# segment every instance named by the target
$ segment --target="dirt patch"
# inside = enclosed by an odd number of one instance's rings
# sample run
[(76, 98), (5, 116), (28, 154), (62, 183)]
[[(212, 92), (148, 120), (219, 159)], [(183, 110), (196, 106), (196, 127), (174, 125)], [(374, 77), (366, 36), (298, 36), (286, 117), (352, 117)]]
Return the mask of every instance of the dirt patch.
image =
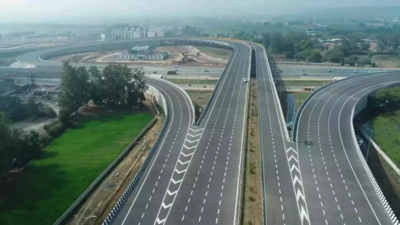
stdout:
[(74, 216), (71, 217), (67, 224), (72, 225), (88, 225), (101, 224), (108, 215), (134, 177), (147, 156), (150, 150), (157, 138), (163, 124), (164, 118), (163, 116), (156, 116), (157, 121), (151, 129), (147, 133), (122, 161), (99, 186), (96, 190), (77, 211)]
[(252, 82), (250, 93), (250, 108), (248, 116), (248, 122), (246, 142), (245, 163), (244, 167), (245, 169), (244, 185), (244, 189), (242, 201), (242, 212), (241, 225), (262, 225), (262, 199), (261, 174), (260, 155), (261, 155), (259, 143), (260, 143), (259, 136), (259, 127), (257, 91), (257, 84)]

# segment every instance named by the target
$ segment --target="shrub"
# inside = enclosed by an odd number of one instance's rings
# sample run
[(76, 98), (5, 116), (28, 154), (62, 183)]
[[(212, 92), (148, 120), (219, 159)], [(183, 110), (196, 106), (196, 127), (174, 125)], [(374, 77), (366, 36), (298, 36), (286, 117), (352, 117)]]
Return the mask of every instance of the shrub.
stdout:
[(48, 106), (45, 107), (45, 112), (47, 116), (47, 117), (52, 118), (58, 117), (57, 116), (57, 115), (53, 108), (52, 108)]

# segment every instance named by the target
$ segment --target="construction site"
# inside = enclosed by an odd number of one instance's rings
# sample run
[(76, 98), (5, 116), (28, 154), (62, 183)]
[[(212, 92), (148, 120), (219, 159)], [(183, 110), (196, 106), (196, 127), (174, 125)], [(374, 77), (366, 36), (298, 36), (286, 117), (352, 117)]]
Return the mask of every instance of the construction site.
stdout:
[[(149, 52), (142, 56), (133, 54), (131, 49), (129, 49), (114, 51), (91, 52), (71, 55), (65, 55), (53, 58), (50, 60), (77, 63), (105, 63), (103, 64), (116, 63), (131, 64), (139, 66), (157, 66), (161, 67), (166, 66), (173, 66), (216, 67), (221, 68), (225, 67), (232, 53), (230, 50), (207, 47), (201, 47), (201, 49), (193, 46), (160, 46), (156, 47), (150, 48)], [(146, 48), (150, 46), (142, 46)], [(138, 46), (133, 48), (140, 47)]]

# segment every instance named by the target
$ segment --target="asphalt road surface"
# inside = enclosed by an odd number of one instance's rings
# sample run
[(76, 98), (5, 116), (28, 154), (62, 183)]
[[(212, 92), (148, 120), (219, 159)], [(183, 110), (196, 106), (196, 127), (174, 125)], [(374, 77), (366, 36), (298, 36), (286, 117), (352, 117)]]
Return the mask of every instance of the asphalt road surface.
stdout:
[(301, 171), (311, 224), (369, 224), (373, 225), (380, 224), (392, 224), (393, 215), (389, 215), (380, 199), (382, 196), (377, 194), (376, 186), (371, 182), (366, 164), (356, 143), (352, 120), (352, 111), (355, 105), (360, 98), (370, 92), (400, 81), (400, 74), (391, 74), (360, 77), (339, 82), (320, 91), (307, 103), (299, 118), (297, 133), (297, 147)]
[(160, 143), (160, 147), (157, 150), (150, 163), (137, 186), (129, 197), (125, 204), (114, 219), (113, 224), (154, 224), (157, 213), (163, 201), (164, 194), (170, 182), (171, 177), (174, 172), (177, 162), (183, 158), (182, 154), (183, 146), (190, 144), (187, 140), (187, 134), (191, 132), (190, 128), (193, 122), (194, 115), (191, 110), (190, 101), (181, 91), (172, 85), (164, 82), (150, 79), (146, 79), (147, 82), (161, 91), (165, 98), (169, 107), (169, 114), (171, 118), (165, 135)]
[(277, 62), (278, 69), (282, 71), (281, 74), (282, 77), (306, 77), (304, 78), (311, 77), (347, 77), (355, 75), (374, 73), (392, 71), (400, 69), (394, 69), (372, 68), (364, 68), (352, 67), (330, 66), (317, 66), (313, 65), (311, 66), (303, 65), (299, 65), (285, 64)]
[(274, 82), (267, 63), (267, 60), (264, 49), (255, 44), (251, 44), (255, 51), (256, 63), (256, 77), (258, 89), (259, 120), (261, 156), (263, 182), (264, 214), (264, 221), (268, 224), (301, 224), (300, 214), (297, 205), (295, 190), (291, 176), (286, 149), (290, 147), (290, 143), (288, 143), (288, 135), (285, 134), (286, 130), (286, 126), (284, 120), (282, 120), (279, 102), (275, 97), (276, 93), (275, 89), (273, 88)]

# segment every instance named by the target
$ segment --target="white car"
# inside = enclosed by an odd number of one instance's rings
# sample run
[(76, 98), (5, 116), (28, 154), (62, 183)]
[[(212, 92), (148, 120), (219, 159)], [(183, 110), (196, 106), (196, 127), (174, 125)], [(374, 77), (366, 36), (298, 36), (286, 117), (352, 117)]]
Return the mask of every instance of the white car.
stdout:
[(247, 79), (245, 78), (243, 78), (243, 83), (247, 83)]

